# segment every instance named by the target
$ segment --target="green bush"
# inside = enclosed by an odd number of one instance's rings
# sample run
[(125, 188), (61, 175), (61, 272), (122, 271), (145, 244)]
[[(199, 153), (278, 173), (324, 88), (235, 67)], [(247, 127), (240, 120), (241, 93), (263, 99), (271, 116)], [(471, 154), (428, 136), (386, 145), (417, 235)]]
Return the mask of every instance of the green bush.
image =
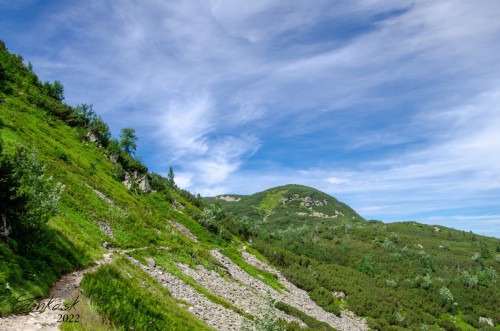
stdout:
[(8, 155), (3, 152), (2, 144), (0, 144), (0, 204), (1, 216), (9, 225), (12, 232), (10, 236), (16, 240), (22, 242), (24, 247), (28, 248), (34, 244), (34, 240), (43, 232), (42, 226), (52, 216), (58, 212), (58, 203), (65, 186), (60, 183), (54, 183), (51, 177), (47, 177), (45, 173), (45, 167), (37, 157), (35, 149), (30, 150), (23, 146), (17, 147), (13, 155)]
[(289, 305), (282, 302), (277, 302), (275, 306), (278, 309), (288, 314), (289, 315), (297, 317), (301, 319), (309, 328), (305, 330), (298, 326), (296, 327), (293, 325), (287, 327), (287, 331), (298, 330), (307, 331), (308, 329), (322, 331), (336, 331), (330, 325), (324, 322), (319, 321), (316, 319)]
[(283, 275), (291, 282), (300, 288), (306, 291), (310, 292), (316, 289), (318, 286), (316, 279), (309, 274), (306, 268), (300, 266), (296, 264), (293, 264), (282, 271)]
[(460, 331), (462, 330), (458, 327), (451, 321), (447, 319), (443, 319), (445, 320), (440, 320), (438, 323), (439, 326), (443, 328), (447, 331)]
[(340, 310), (339, 306), (335, 303), (334, 298), (331, 292), (323, 288), (316, 288), (309, 294), (310, 298), (316, 302), (317, 304), (327, 311), (332, 313), (338, 316), (340, 316)]

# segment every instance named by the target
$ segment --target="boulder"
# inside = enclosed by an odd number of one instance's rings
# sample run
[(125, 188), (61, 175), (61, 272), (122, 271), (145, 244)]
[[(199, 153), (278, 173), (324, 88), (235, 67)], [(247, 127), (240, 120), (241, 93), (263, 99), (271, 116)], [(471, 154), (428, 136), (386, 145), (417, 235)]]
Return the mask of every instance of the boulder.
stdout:
[(145, 259), (148, 264), (149, 267), (151, 268), (155, 268), (156, 266), (156, 264), (153, 258), (149, 257), (148, 257)]
[(490, 318), (483, 317), (479, 317), (479, 323), (482, 324), (486, 324), (492, 327), (494, 327), (495, 326), (492, 319)]

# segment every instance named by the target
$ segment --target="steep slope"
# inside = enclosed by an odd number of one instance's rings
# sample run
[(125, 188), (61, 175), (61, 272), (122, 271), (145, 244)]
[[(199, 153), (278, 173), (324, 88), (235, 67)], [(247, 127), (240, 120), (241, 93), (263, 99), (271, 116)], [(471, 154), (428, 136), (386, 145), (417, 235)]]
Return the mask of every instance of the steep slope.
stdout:
[(314, 189), (298, 185), (285, 185), (247, 196), (239, 195), (223, 195), (208, 199), (233, 215), (247, 231), (247, 238), (252, 238), (256, 249), (281, 268), (287, 279), (308, 292), (311, 298), (326, 310), (336, 312), (346, 307), (361, 316), (365, 316), (373, 329), (392, 330), (405, 329), (420, 330), (424, 329), (467, 330), (477, 328), (487, 329), (500, 324), (500, 315), (498, 311), (500, 288), (498, 283), (500, 240), (440, 226), (433, 226), (410, 222), (384, 224), (379, 221), (365, 221), (350, 208), (331, 197)]
[[(118, 148), (105, 124), (88, 106), (73, 108), (63, 103), (63, 89), (60, 83), (42, 83), (20, 56), (12, 55), (0, 42), (0, 110), (1, 136), (0, 165), (8, 164), (9, 173), (1, 173), (1, 183), (15, 183), (1, 194), (2, 235), (0, 241), (0, 329), (30, 328), (34, 330), (60, 327), (66, 330), (134, 329), (141, 330), (239, 330), (246, 325), (281, 325), (281, 329), (296, 330), (302, 326), (304, 330), (366, 330), (366, 323), (348, 313), (334, 315), (311, 302), (306, 293), (295, 288), (256, 251), (246, 252), (235, 221), (215, 207), (208, 206), (188, 192), (179, 189), (160, 176), (148, 173), (144, 165)], [(65, 188), (58, 201), (55, 191), (52, 203), (58, 202), (58, 213), (48, 212), (35, 219), (14, 213), (13, 200), (22, 207), (39, 205), (47, 200), (51, 185), (61, 183)], [(58, 299), (47, 310), (51, 288), (65, 273), (71, 281), (61, 292), (58, 284), (53, 290)], [(145, 193), (135, 179), (149, 178), (153, 191)], [(18, 166), (12, 160), (28, 160), (23, 176), (19, 177)], [(249, 254), (256, 254), (262, 259), (258, 268), (247, 261)], [(31, 163), (40, 165), (38, 179), (30, 177)], [(47, 186), (45, 190), (29, 186), (27, 179)], [(19, 150), (27, 150), (31, 156), (16, 159)], [(271, 298), (280, 300), (281, 310), (274, 309)], [(78, 302), (67, 311), (60, 302)], [(93, 266), (105, 254), (107, 264)], [(18, 196), (26, 197), (26, 201), (16, 200)], [(26, 194), (33, 190), (41, 194)], [(85, 273), (80, 284), (78, 277)]]

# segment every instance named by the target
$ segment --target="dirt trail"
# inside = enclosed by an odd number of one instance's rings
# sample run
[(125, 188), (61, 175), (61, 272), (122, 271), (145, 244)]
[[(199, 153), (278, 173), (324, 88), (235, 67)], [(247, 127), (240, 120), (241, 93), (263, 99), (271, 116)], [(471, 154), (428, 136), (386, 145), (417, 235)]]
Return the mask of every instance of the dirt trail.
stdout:
[(0, 330), (4, 331), (34, 331), (39, 330), (50, 331), (59, 330), (59, 326), (65, 313), (71, 319), (71, 305), (78, 305), (78, 299), (71, 300), (69, 310), (64, 310), (63, 301), (71, 298), (74, 292), (80, 290), (80, 283), (85, 273), (95, 271), (100, 265), (110, 263), (112, 252), (107, 252), (100, 260), (96, 261), (93, 267), (73, 272), (65, 275), (54, 285), (48, 298), (37, 303), (31, 312), (26, 315), (12, 315), (4, 318), (0, 318)]

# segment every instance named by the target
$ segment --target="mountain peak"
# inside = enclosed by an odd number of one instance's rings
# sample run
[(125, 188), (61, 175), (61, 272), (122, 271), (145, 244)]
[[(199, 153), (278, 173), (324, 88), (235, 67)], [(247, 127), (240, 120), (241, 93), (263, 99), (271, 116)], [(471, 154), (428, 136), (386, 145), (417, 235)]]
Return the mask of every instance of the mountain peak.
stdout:
[(236, 195), (221, 195), (216, 197), (223, 206), (229, 211), (237, 215), (251, 215), (254, 219), (285, 224), (291, 222), (304, 222), (322, 219), (325, 220), (348, 220), (361, 221), (364, 219), (356, 213), (352, 208), (333, 197), (323, 192), (311, 187), (297, 184), (288, 184), (267, 189), (267, 190), (246, 196)]

